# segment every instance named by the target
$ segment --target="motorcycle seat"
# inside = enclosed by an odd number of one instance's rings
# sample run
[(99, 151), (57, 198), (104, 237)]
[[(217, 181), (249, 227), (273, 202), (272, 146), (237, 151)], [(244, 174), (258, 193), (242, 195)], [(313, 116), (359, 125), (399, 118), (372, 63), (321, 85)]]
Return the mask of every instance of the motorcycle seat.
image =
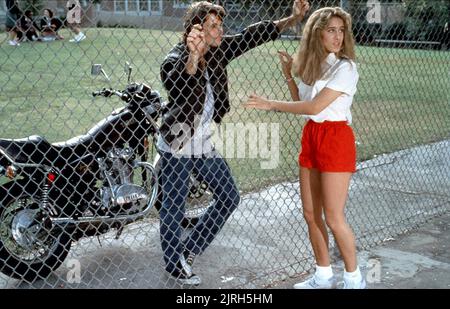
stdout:
[(72, 148), (82, 144), (88, 144), (92, 141), (93, 137), (89, 134), (84, 134), (86, 135), (82, 135), (74, 137), (66, 141), (62, 142), (53, 143), (52, 145), (53, 147), (58, 149), (65, 148)]
[(50, 150), (51, 144), (44, 138), (40, 136), (34, 135), (29, 137), (20, 139), (0, 139), (0, 149), (6, 154), (12, 158), (15, 162), (22, 163), (34, 163), (38, 164), (42, 161), (42, 157)]

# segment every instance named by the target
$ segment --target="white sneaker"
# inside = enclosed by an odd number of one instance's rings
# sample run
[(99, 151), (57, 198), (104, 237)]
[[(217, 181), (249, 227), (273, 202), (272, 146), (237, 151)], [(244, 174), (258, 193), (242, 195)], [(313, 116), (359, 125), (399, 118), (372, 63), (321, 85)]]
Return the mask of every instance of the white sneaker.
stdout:
[(79, 39), (79, 41), (82, 41), (86, 39), (86, 35), (82, 33), (80, 33), (81, 35)]
[(201, 278), (192, 272), (192, 269), (187, 264), (183, 256), (182, 256), (177, 264), (178, 268), (173, 271), (169, 273), (168, 272), (169, 277), (175, 279), (179, 284), (184, 285), (197, 286), (201, 284)]
[(343, 289), (365, 289), (366, 287), (366, 282), (364, 278), (362, 276), (360, 280), (345, 280), (344, 278), (344, 282)]
[(180, 262), (182, 267), (186, 274), (186, 275), (191, 276), (193, 275), (192, 269), (191, 265), (189, 265), (183, 255), (183, 253), (180, 257)]
[(293, 286), (294, 289), (335, 289), (337, 285), (337, 284), (336, 280), (334, 276), (329, 279), (324, 281), (322, 280), (318, 280), (314, 274), (312, 277), (307, 280), (303, 282), (298, 283)]
[(11, 40), (7, 43), (11, 46), (20, 46), (20, 45), (17, 41), (13, 40)]
[(84, 33), (80, 32), (79, 34), (75, 35), (73, 39), (69, 40), (69, 42), (73, 42), (78, 43), (86, 39), (86, 35)]

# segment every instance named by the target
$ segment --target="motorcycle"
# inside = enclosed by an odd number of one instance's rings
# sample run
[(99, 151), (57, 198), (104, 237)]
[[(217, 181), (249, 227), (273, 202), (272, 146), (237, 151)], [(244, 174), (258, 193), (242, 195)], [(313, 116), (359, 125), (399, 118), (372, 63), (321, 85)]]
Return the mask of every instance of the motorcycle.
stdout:
[[(92, 93), (94, 97), (101, 96), (108, 98), (117, 96), (126, 104), (98, 123), (84, 135), (75, 137), (65, 142), (51, 144), (44, 137), (34, 136), (23, 139), (0, 139), (0, 175), (9, 180), (0, 187), (0, 271), (10, 277), (28, 281), (46, 278), (63, 263), (71, 248), (71, 243), (85, 237), (99, 236), (115, 229), (118, 240), (125, 226), (149, 216), (153, 207), (160, 211), (162, 198), (161, 183), (159, 176), (159, 155), (149, 164), (148, 157), (151, 136), (154, 145), (159, 132), (158, 119), (164, 107), (160, 94), (145, 83), (130, 83), (132, 68), (128, 65), (128, 84), (122, 92), (108, 88)], [(183, 226), (187, 228), (194, 226), (207, 208), (206, 200), (211, 196), (207, 186), (191, 174), (190, 189)], [(93, 76), (102, 74), (110, 80), (99, 64), (92, 67)]]

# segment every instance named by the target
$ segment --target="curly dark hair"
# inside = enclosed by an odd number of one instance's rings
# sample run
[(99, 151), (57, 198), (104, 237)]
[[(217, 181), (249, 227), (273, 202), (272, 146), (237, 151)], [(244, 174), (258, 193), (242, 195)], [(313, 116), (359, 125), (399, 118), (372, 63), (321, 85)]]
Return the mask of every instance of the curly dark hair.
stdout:
[(44, 11), (47, 10), (49, 13), (49, 17), (52, 18), (54, 17), (54, 14), (52, 10), (48, 8), (45, 8)]
[(185, 31), (183, 37), (183, 41), (186, 42), (187, 37), (190, 32), (192, 28), (195, 24), (199, 24), (203, 25), (206, 19), (209, 14), (214, 14), (218, 16), (222, 21), (226, 14), (225, 10), (222, 6), (211, 3), (207, 1), (201, 1), (192, 3), (186, 12), (184, 16), (184, 29)]

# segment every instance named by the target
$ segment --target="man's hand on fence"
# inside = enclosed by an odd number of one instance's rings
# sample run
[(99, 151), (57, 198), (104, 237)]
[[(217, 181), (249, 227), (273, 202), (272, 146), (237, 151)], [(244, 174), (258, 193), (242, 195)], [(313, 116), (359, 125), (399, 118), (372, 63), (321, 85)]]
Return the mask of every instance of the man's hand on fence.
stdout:
[(197, 24), (193, 26), (193, 27), (187, 38), (187, 43), (190, 53), (192, 53), (198, 56), (203, 57), (205, 53), (206, 55), (207, 48), (203, 30), (202, 26), (198, 24)]
[(280, 32), (281, 32), (288, 28), (288, 27), (292, 27), (303, 20), (310, 7), (309, 2), (306, 0), (295, 0), (293, 4), (292, 10), (292, 14), (288, 17), (279, 20), (274, 22)]
[(189, 75), (194, 75), (197, 71), (199, 63), (204, 63), (204, 56), (207, 52), (208, 48), (202, 26), (198, 24), (194, 25), (187, 38), (186, 41), (189, 51), (190, 52), (188, 61), (186, 65), (186, 69)]
[(310, 5), (308, 1), (306, 0), (295, 0), (293, 6), (293, 15), (295, 18), (297, 22), (298, 22), (302, 21), (309, 10), (310, 9)]

